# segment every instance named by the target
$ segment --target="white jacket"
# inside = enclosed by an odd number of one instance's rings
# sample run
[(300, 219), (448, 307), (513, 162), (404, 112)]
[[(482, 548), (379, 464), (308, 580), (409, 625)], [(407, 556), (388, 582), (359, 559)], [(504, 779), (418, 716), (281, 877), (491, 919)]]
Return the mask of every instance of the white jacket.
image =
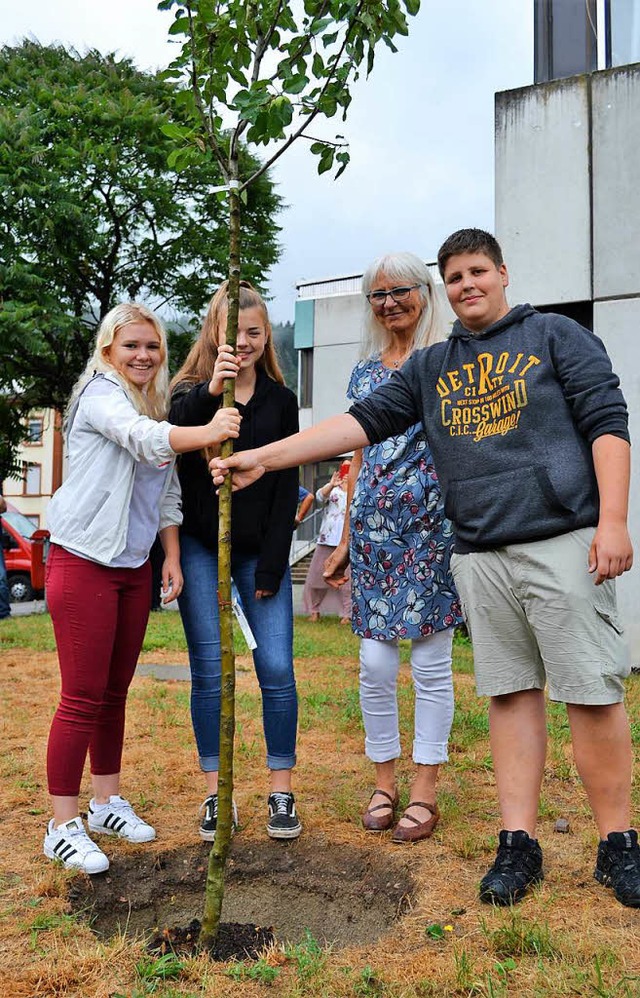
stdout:
[[(104, 386), (104, 392), (81, 395), (70, 415), (67, 433), (68, 455), (68, 472), (64, 482), (51, 499), (46, 514), (52, 542), (73, 550), (99, 563), (107, 565), (125, 548), (136, 463), (140, 461), (163, 470), (171, 465), (161, 496), (158, 511), (158, 529), (182, 523), (181, 494), (175, 466), (176, 455), (168, 442), (172, 424), (139, 414), (116, 377), (107, 374), (98, 376)], [(88, 384), (96, 385), (96, 378)]]

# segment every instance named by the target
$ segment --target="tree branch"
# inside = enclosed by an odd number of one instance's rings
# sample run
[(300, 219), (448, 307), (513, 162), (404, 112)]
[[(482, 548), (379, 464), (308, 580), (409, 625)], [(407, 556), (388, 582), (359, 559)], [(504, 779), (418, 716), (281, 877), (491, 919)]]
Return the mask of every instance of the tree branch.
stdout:
[(302, 134), (320, 112), (317, 105), (333, 80), (352, 31), (366, 0), (360, 0), (352, 18), (349, 22), (344, 39), (339, 51), (336, 55), (334, 65), (322, 88), (316, 102), (316, 106), (299, 129), (292, 134), (284, 143), (240, 188), (240, 193), (269, 169)]

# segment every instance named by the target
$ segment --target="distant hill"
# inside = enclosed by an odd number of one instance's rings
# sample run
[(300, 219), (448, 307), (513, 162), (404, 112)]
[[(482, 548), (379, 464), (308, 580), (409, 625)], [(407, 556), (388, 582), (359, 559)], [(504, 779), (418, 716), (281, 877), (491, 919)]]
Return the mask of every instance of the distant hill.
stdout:
[(284, 323), (275, 323), (272, 328), (276, 350), (281, 369), (288, 387), (297, 394), (298, 384), (298, 365), (297, 352), (294, 347), (294, 324), (290, 322)]

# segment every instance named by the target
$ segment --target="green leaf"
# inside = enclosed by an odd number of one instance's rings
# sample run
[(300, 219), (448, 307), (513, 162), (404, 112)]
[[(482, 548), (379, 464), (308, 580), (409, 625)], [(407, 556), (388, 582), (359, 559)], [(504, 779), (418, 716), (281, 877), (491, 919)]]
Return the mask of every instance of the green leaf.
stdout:
[(287, 79), (283, 84), (283, 88), (286, 93), (294, 94), (299, 94), (305, 89), (309, 82), (308, 78), (304, 75), (298, 74)]
[(336, 173), (336, 174), (334, 179), (338, 179), (344, 171), (348, 165), (350, 161), (350, 154), (345, 151), (341, 151), (336, 154), (336, 160), (342, 164)]
[(175, 19), (169, 29), (169, 35), (185, 34), (189, 34), (190, 23), (188, 17), (180, 17)]
[(431, 938), (438, 940), (444, 938), (445, 933), (444, 929), (442, 925), (438, 923), (432, 923), (426, 927), (425, 934)]
[(162, 124), (160, 129), (163, 134), (170, 138), (181, 140), (190, 134), (191, 130), (182, 126), (170, 122)]
[(335, 149), (331, 146), (325, 146), (322, 153), (321, 153), (318, 165), (318, 173), (321, 174), (330, 170), (333, 165), (334, 155)]
[(323, 44), (325, 48), (329, 46), (335, 42), (338, 36), (338, 31), (334, 32), (329, 32), (322, 36)]

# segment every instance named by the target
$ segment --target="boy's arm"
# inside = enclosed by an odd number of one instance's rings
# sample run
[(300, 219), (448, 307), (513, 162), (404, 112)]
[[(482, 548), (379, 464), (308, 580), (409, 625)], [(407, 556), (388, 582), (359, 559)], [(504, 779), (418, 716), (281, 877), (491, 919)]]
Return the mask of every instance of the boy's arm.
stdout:
[(225, 460), (214, 458), (209, 464), (215, 485), (220, 485), (229, 470), (233, 470), (233, 490), (243, 488), (255, 481), (266, 472), (330, 458), (386, 439), (421, 421), (422, 415), (418, 402), (420, 386), (416, 357), (426, 351), (420, 351), (410, 358), (403, 370), (398, 372), (386, 383), (378, 388), (367, 398), (354, 404), (348, 413), (332, 417), (301, 433), (258, 449), (241, 452)]
[(613, 579), (631, 568), (633, 560), (633, 550), (627, 527), (627, 519), (630, 473), (630, 447), (626, 441), (609, 433), (596, 438), (592, 446), (592, 452), (600, 499), (599, 521), (589, 553), (589, 572), (595, 573), (595, 585), (599, 585), (606, 579)]
[(364, 430), (354, 417), (346, 413), (325, 420), (311, 428), (291, 436), (256, 449), (239, 452), (226, 459), (214, 458), (210, 463), (214, 484), (220, 486), (229, 471), (233, 471), (233, 491), (241, 489), (251, 484), (268, 471), (273, 471), (321, 460), (365, 446), (369, 443)]

